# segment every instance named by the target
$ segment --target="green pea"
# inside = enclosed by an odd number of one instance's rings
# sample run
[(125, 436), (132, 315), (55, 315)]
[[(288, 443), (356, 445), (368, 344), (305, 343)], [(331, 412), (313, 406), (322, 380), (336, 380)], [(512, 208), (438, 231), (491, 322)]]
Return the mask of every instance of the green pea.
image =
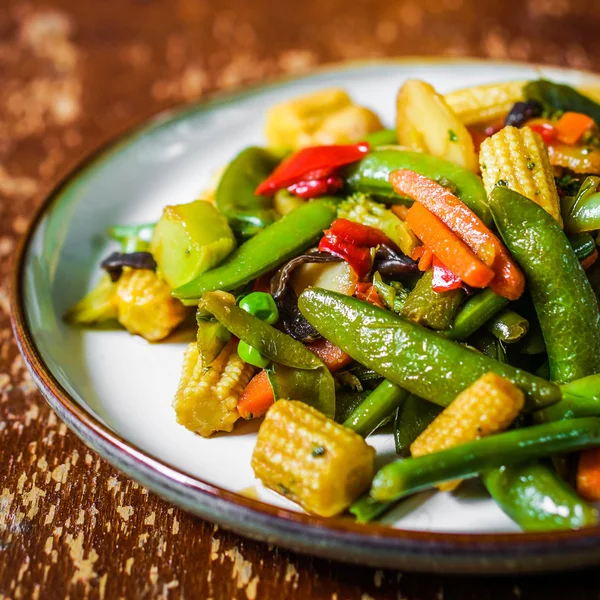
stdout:
[(259, 368), (266, 368), (271, 362), (268, 358), (264, 356), (255, 348), (242, 340), (239, 341), (238, 348), (238, 355), (243, 361)]
[(271, 325), (275, 324), (279, 318), (277, 306), (273, 298), (270, 294), (263, 292), (252, 292), (243, 298), (239, 303), (240, 308), (241, 308), (250, 314)]

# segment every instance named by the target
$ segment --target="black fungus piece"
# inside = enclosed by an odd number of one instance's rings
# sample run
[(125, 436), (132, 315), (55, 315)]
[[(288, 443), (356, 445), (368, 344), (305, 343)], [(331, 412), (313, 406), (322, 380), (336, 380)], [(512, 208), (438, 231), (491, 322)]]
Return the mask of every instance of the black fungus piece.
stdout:
[(120, 278), (124, 267), (129, 267), (135, 269), (145, 269), (155, 271), (158, 266), (151, 253), (147, 252), (137, 252), (124, 254), (119, 252), (114, 252), (101, 262), (101, 266), (110, 276), (112, 281), (115, 282)]
[(298, 305), (298, 298), (292, 287), (288, 285), (280, 295), (275, 298), (279, 314), (279, 323), (286, 333), (295, 339), (304, 343), (314, 342), (322, 337), (319, 333), (305, 318), (300, 311)]
[(389, 280), (398, 280), (405, 276), (414, 274), (419, 272), (417, 262), (402, 253), (387, 245), (383, 244), (378, 247), (373, 267), (373, 272), (378, 271), (382, 278)]
[(512, 126), (520, 128), (530, 119), (540, 116), (543, 112), (543, 108), (542, 104), (534, 100), (527, 100), (529, 101), (515, 103), (505, 119), (504, 126)]

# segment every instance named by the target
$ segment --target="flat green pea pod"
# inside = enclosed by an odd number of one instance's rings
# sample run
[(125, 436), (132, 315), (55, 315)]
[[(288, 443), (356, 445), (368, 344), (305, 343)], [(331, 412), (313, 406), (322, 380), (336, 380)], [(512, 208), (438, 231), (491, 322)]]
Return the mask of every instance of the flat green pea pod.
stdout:
[(559, 477), (556, 472), (543, 463), (534, 462), (521, 465), (503, 466), (497, 469), (487, 471), (482, 474), (482, 479), (489, 492), (504, 512), (518, 524), (525, 531), (571, 530), (596, 524), (598, 519), (598, 511), (581, 499), (570, 486)]
[(579, 92), (569, 85), (556, 83), (543, 79), (527, 83), (524, 87), (523, 91), (525, 98), (529, 100), (534, 100), (551, 107), (557, 110), (579, 112), (588, 115), (598, 123), (600, 123), (600, 105), (591, 99)]
[(561, 385), (561, 389), (563, 398), (560, 402), (535, 414), (536, 421), (541, 422), (553, 421), (570, 418), (589, 416), (600, 416), (600, 374), (592, 375)]
[(415, 458), (399, 460), (384, 466), (376, 475), (373, 481), (370, 493), (374, 499), (385, 502), (398, 499), (447, 481), (475, 476), (492, 468), (527, 462), (533, 460), (580, 450), (600, 445), (600, 419), (593, 417), (572, 419), (514, 430), (482, 438), (441, 451)]
[(393, 189), (389, 181), (390, 172), (400, 169), (411, 170), (451, 188), (466, 205), (488, 225), (492, 223), (491, 215), (486, 200), (486, 193), (481, 180), (477, 175), (452, 163), (436, 157), (419, 152), (399, 150), (375, 150), (357, 163), (347, 168), (346, 173), (346, 183), (352, 190), (366, 193), (377, 197), (384, 202), (395, 203), (409, 203), (409, 200), (401, 198)]
[(199, 305), (199, 311), (205, 315), (211, 315), (216, 319), (234, 335), (274, 363), (276, 372), (274, 389), (276, 396), (302, 401), (312, 406), (330, 418), (335, 417), (335, 384), (332, 376), (322, 361), (303, 344), (235, 305), (235, 299), (229, 294), (222, 292), (206, 292)]
[(505, 187), (496, 187), (490, 196), (489, 201), (498, 229), (509, 250), (525, 273), (528, 288), (543, 332), (549, 359), (551, 380), (559, 382), (567, 382), (600, 372), (600, 314), (596, 297), (588, 280), (567, 238), (554, 219), (536, 203)]
[(369, 143), (372, 148), (376, 148), (382, 146), (396, 145), (398, 142), (397, 137), (397, 133), (395, 129), (385, 129), (368, 134), (365, 138), (365, 141)]
[(262, 230), (252, 238), (237, 248), (223, 263), (199, 276), (195, 279), (173, 291), (174, 296), (188, 304), (195, 304), (205, 292), (220, 290), (228, 291), (234, 290), (296, 256), (318, 241), (324, 230), (328, 228), (336, 217), (336, 199), (324, 198), (305, 203), (284, 217)]
[(401, 315), (424, 326), (439, 330), (443, 330), (449, 327), (459, 307), (464, 295), (464, 290), (459, 289), (442, 292), (435, 292), (432, 287), (433, 270), (429, 269), (423, 275), (409, 294), (402, 308)]
[(557, 385), (478, 353), (443, 337), (404, 318), (354, 298), (318, 288), (304, 290), (299, 299), (299, 308), (303, 315), (318, 332), (331, 342), (341, 348), (359, 363), (371, 368), (390, 381), (418, 396), (442, 406), (447, 406), (457, 395), (481, 376), (490, 371), (508, 379), (524, 391), (526, 399), (526, 407), (530, 410), (536, 410), (557, 402), (561, 397), (560, 389)]
[(220, 212), (227, 218), (232, 230), (243, 239), (251, 237), (259, 231), (277, 220), (279, 216), (273, 207), (273, 200), (269, 197), (255, 194), (256, 187), (269, 176), (279, 162), (278, 158), (266, 150), (258, 147), (249, 147), (238, 154), (227, 166), (221, 178), (215, 194), (215, 203)]

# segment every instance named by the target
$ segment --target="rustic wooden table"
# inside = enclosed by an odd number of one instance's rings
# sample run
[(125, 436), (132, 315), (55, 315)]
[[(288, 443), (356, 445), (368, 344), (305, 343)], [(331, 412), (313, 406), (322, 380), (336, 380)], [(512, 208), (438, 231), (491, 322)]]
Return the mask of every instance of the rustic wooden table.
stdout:
[(107, 0), (86, 3), (78, 0), (0, 0), (0, 463), (0, 598), (229, 598), (352, 599), (563, 599), (599, 598), (600, 581), (594, 572), (520, 579), (447, 577), (378, 571), (299, 556), (240, 538), (173, 508), (115, 470), (80, 443), (54, 415), (35, 388), (16, 349), (9, 327), (7, 289), (13, 251), (33, 212), (54, 182), (95, 146), (147, 116), (169, 106), (205, 97), (218, 90), (237, 88), (275, 75), (299, 73), (326, 62), (403, 55), (481, 56), (600, 69), (600, 3), (589, 0), (513, 0), (502, 2), (486, 0), (327, 0), (289, 3), (264, 0)]

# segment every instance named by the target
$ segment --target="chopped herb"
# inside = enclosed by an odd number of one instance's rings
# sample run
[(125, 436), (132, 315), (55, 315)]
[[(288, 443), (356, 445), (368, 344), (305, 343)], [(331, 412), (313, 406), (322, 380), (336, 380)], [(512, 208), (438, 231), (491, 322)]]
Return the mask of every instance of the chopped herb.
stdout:
[(313, 448), (311, 453), (314, 458), (323, 456), (326, 452), (326, 448), (321, 445), (315, 445)]
[(587, 155), (591, 153), (591, 148), (587, 147), (583, 147), (581, 151), (582, 155)]
[(498, 186), (503, 187), (508, 187), (508, 182), (502, 179), (501, 179), (496, 182), (497, 187)]
[(448, 131), (449, 136), (449, 140), (452, 142), (456, 142), (458, 141), (458, 137), (454, 130), (450, 129)]
[(485, 163), (481, 163), (480, 167), (482, 171), (483, 170), (487, 170), (485, 169), (487, 168)]
[(535, 167), (535, 162), (534, 162), (530, 160), (530, 161), (527, 162), (527, 167), (530, 171), (534, 169)]

